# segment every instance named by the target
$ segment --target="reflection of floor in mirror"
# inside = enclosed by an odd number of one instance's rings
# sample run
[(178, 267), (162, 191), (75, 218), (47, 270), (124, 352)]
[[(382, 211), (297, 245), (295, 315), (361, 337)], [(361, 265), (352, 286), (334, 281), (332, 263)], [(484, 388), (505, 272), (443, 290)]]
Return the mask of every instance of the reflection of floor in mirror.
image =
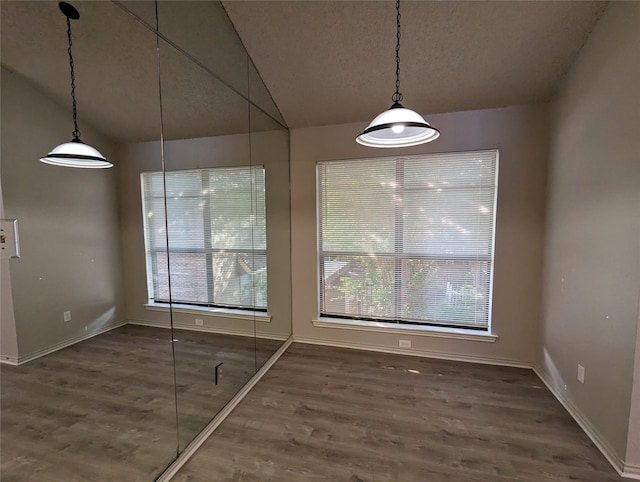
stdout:
[[(1, 393), (0, 481), (151, 481), (175, 458), (177, 441), (175, 413), (174, 380), (170, 331), (166, 329), (127, 325), (19, 366), (0, 365)], [(175, 332), (176, 372), (181, 430), (181, 446), (185, 445), (234, 394), (255, 369), (254, 347), (257, 342), (262, 358), (275, 350), (280, 343), (261, 339), (256, 342), (251, 338), (181, 330)], [(221, 384), (215, 388), (212, 367), (214, 359), (222, 361), (226, 370)]]
[[(179, 408), (178, 415), (180, 439), (180, 450), (183, 450), (190, 441), (253, 375), (257, 369), (278, 349), (282, 342), (273, 340), (224, 335), (186, 330), (174, 330), (175, 346), (177, 398)], [(216, 387), (215, 383), (215, 368), (219, 363), (223, 364), (222, 378)], [(252, 358), (255, 348), (257, 364), (252, 364)]]
[(610, 482), (622, 480), (571, 417), (531, 370), (301, 344), (294, 343), (248, 394), (172, 480), (176, 482), (247, 481), (284, 481), (521, 482)]

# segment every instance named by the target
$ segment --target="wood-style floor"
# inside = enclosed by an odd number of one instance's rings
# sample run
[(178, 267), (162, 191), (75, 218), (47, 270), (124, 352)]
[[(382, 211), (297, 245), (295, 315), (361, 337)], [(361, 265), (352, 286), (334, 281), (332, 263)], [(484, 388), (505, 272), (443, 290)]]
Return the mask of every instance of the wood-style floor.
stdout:
[[(0, 481), (8, 482), (152, 481), (172, 462), (178, 452), (178, 438), (182, 449), (253, 374), (256, 368), (255, 343), (252, 338), (179, 330), (175, 330), (175, 380), (170, 330), (127, 325), (17, 367), (0, 365), (1, 392), (0, 407)], [(257, 360), (265, 360), (281, 343), (259, 339)], [(214, 385), (214, 365), (224, 362), (225, 373), (221, 385)], [(176, 392), (178, 405), (176, 418)]]
[(622, 480), (563, 408), (532, 371), (527, 370), (307, 345), (294, 344), (264, 377), (173, 479), (177, 482), (244, 481), (296, 481), (507, 482), (558, 482), (562, 481), (605, 482)]
[[(179, 436), (179, 450), (182, 451), (189, 443), (247, 382), (262, 365), (284, 343), (279, 341), (185, 330), (173, 330), (176, 340), (174, 344), (175, 358), (176, 389)], [(215, 366), (223, 362), (223, 376), (219, 384), (215, 386)]]

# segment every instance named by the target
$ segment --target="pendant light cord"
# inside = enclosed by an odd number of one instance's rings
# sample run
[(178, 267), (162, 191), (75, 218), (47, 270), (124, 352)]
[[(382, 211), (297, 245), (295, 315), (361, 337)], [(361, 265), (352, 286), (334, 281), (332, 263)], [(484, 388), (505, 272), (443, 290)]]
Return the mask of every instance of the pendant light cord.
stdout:
[(395, 52), (396, 52), (395, 61), (396, 59), (396, 80), (395, 84), (396, 90), (392, 97), (393, 104), (399, 104), (403, 97), (399, 91), (400, 87), (400, 57), (399, 53), (400, 49), (401, 27), (400, 0), (396, 0), (397, 20), (397, 40)]
[(72, 134), (74, 139), (78, 140), (80, 136), (80, 132), (78, 128), (77, 119), (77, 110), (75, 92), (75, 82), (74, 63), (72, 55), (72, 45), (71, 24), (70, 19), (67, 15), (66, 22), (67, 20), (68, 49), (71, 80), (71, 94), (72, 100), (73, 114), (74, 130)]

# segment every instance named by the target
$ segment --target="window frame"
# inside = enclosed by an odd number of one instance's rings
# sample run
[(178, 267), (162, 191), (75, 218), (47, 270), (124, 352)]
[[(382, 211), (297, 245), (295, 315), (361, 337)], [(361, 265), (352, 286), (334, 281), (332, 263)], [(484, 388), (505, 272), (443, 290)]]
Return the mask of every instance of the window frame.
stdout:
[[(321, 327), (336, 327), (352, 329), (371, 329), (375, 331), (396, 332), (404, 329), (417, 333), (421, 330), (433, 330), (436, 335), (447, 332), (462, 335), (469, 333), (472, 338), (476, 337), (498, 339), (491, 334), (492, 324), (494, 272), (495, 264), (496, 226), (498, 205), (499, 175), (499, 148), (465, 151), (459, 151), (373, 158), (340, 159), (325, 161), (317, 161), (316, 166), (316, 241), (317, 295), (318, 317), (312, 324)], [(431, 157), (474, 154), (493, 152), (494, 174), (491, 186), (493, 207), (491, 223), (490, 254), (483, 256), (429, 256), (404, 253), (402, 248), (403, 242), (404, 207), (399, 203), (395, 203), (394, 248), (393, 253), (381, 253), (326, 251), (322, 250), (323, 189), (320, 171), (322, 166), (333, 162), (356, 163), (394, 161), (396, 165), (396, 184), (400, 180), (404, 192), (404, 164), (399, 174), (399, 164), (407, 160), (424, 160)], [(397, 272), (401, 267), (402, 261), (406, 259), (427, 259), (435, 261), (458, 261), (463, 260), (488, 262), (487, 324), (480, 326), (451, 323), (434, 320), (413, 320), (401, 319), (398, 315), (401, 298), (402, 283), (394, 282), (394, 318), (390, 318), (323, 312), (323, 302), (324, 258), (340, 255), (385, 256), (393, 257), (395, 261), (394, 272), (394, 280), (402, 279)]]
[[(165, 224), (168, 228), (166, 203), (167, 177), (170, 173), (199, 172), (202, 187), (202, 191), (211, 192), (209, 172), (216, 170), (247, 169), (250, 173), (251, 183), (255, 183), (255, 170), (261, 170), (266, 195), (266, 170), (264, 165), (254, 165), (252, 166), (225, 166), (165, 171), (145, 171), (140, 173), (143, 224), (147, 290), (147, 306), (155, 306), (177, 304), (184, 306), (191, 306), (195, 309), (217, 308), (227, 310), (262, 312), (266, 313), (268, 309), (267, 289), (265, 285), (264, 306), (253, 306), (249, 304), (233, 304), (217, 302), (214, 295), (215, 279), (213, 267), (213, 256), (217, 253), (233, 254), (238, 255), (246, 254), (265, 257), (265, 273), (268, 266), (266, 262), (267, 257), (266, 234), (265, 231), (264, 248), (213, 248), (211, 241), (212, 228), (211, 223), (212, 208), (209, 195), (187, 196), (185, 198), (201, 199), (204, 204), (202, 212), (203, 230), (203, 248), (172, 248), (168, 238), (165, 247), (154, 248), (150, 247), (147, 218), (148, 205), (146, 206), (147, 199), (163, 199), (163, 213)], [(157, 297), (159, 291), (158, 256), (166, 255), (167, 268), (171, 260), (171, 253), (178, 254), (205, 254), (207, 290), (207, 302), (178, 299), (173, 298), (170, 290), (168, 299)], [(145, 191), (145, 184), (144, 175), (163, 175), (163, 196), (146, 196)], [(252, 195), (251, 204), (251, 218), (256, 216), (256, 198)], [(266, 198), (265, 196), (264, 217), (264, 224), (266, 228)], [(172, 275), (169, 269), (168, 274), (169, 280)], [(252, 225), (252, 237), (255, 218)]]

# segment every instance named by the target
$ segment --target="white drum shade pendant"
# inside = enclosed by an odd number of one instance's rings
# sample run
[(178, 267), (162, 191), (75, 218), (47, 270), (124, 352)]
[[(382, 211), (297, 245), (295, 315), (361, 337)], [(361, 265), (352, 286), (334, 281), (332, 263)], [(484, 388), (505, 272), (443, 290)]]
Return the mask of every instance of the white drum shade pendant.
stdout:
[(388, 110), (378, 115), (361, 134), (356, 137), (356, 141), (365, 146), (381, 148), (409, 147), (433, 141), (439, 137), (440, 132), (425, 121), (421, 115), (405, 107), (400, 103), (403, 97), (400, 91), (400, 59), (399, 55), (400, 45), (400, 0), (396, 0), (397, 18), (396, 69), (396, 90), (392, 97), (393, 104)]
[(101, 153), (91, 146), (84, 143), (78, 138), (74, 138), (70, 142), (64, 143), (56, 147), (48, 154), (40, 159), (44, 163), (65, 167), (88, 168), (109, 168), (113, 166)]
[(73, 6), (65, 2), (60, 2), (59, 7), (66, 18), (67, 25), (68, 49), (71, 79), (71, 90), (73, 113), (74, 130), (72, 134), (73, 139), (56, 147), (44, 157), (40, 158), (41, 162), (53, 165), (65, 167), (84, 168), (109, 168), (114, 165), (109, 161), (97, 150), (81, 141), (77, 121), (77, 111), (75, 93), (75, 84), (74, 65), (71, 48), (72, 47), (71, 24), (70, 19), (79, 19), (79, 13)]

